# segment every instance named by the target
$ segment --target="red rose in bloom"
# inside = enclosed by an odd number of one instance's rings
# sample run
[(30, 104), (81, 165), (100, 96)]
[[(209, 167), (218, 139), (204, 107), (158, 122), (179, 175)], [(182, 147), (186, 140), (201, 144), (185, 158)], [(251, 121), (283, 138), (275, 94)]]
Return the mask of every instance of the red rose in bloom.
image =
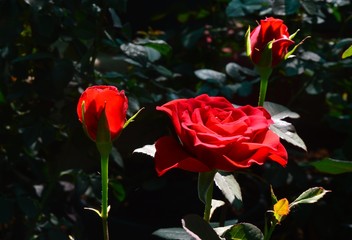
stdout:
[[(282, 20), (270, 17), (260, 21), (260, 25), (257, 26), (250, 34), (249, 45), (250, 43), (250, 56), (254, 64), (263, 67), (273, 67), (279, 64), (283, 60), (285, 59), (285, 56), (288, 52), (288, 48), (295, 42), (290, 39), (290, 35), (287, 27)], [(271, 59), (268, 55), (264, 53), (270, 42), (272, 42)]]
[(155, 163), (157, 172), (160, 175), (173, 168), (179, 168), (190, 171), (197, 172), (203, 172), (215, 169), (227, 171), (233, 171), (240, 168), (246, 168), (255, 163), (260, 165), (269, 159), (275, 161), (284, 166), (287, 162), (287, 153), (280, 141), (279, 137), (269, 129), (269, 125), (273, 123), (269, 114), (264, 108), (260, 107), (245, 106), (236, 108), (223, 97), (210, 97), (204, 94), (192, 99), (183, 99), (173, 100), (156, 109), (166, 113), (171, 119), (179, 139), (179, 141), (170, 136), (161, 137), (156, 143)]
[[(77, 112), (79, 119), (82, 123), (86, 131), (90, 138), (94, 141), (96, 140), (97, 131), (98, 127), (98, 122), (100, 118), (105, 106), (105, 112), (108, 125), (108, 128), (110, 132), (111, 140), (115, 139), (121, 132), (126, 121), (126, 114), (128, 107), (128, 100), (123, 91), (118, 91), (117, 87), (111, 86), (93, 86), (86, 89), (81, 96), (78, 103), (77, 108)], [(82, 103), (84, 108), (82, 114)]]

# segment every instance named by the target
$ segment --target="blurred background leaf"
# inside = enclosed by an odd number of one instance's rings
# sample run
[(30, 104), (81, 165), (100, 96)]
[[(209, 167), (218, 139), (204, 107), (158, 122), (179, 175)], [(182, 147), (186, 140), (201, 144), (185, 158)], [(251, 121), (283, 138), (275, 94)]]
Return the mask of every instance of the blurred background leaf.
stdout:
[[(335, 239), (352, 239), (350, 202), (352, 173), (333, 174), (318, 170), (313, 164), (328, 171), (338, 171), (339, 165), (325, 159), (337, 159), (348, 163), (352, 158), (352, 58), (342, 56), (351, 45), (352, 5), (349, 0), (317, 1), (259, 1), (255, 0), (207, 1), (152, 1), (120, 0), (86, 1), (58, 0), (49, 1), (28, 0), (24, 1), (0, 1), (0, 124), (0, 239), (67, 239), (71, 236), (77, 239), (98, 239), (96, 224), (99, 220), (92, 212), (85, 211), (84, 207), (100, 208), (100, 192), (99, 157), (94, 144), (86, 137), (76, 116), (76, 103), (82, 91), (90, 85), (109, 84), (125, 90), (129, 100), (129, 117), (145, 106), (145, 111), (122, 133), (115, 145), (116, 151), (112, 153), (110, 171), (111, 238), (149, 239), (157, 229), (181, 227), (181, 218), (190, 213), (202, 215), (203, 207), (196, 193), (196, 178), (193, 174), (175, 170), (158, 179), (152, 158), (144, 154), (132, 154), (133, 150), (153, 143), (161, 136), (168, 134), (171, 128), (167, 118), (156, 111), (154, 107), (172, 99), (193, 97), (202, 93), (224, 96), (236, 105), (257, 104), (259, 80), (251, 62), (245, 54), (244, 35), (249, 25), (253, 29), (259, 20), (267, 16), (283, 18), (291, 33), (299, 29), (295, 42), (310, 36), (297, 50), (294, 58), (289, 59), (275, 69), (270, 80), (267, 100), (287, 107), (300, 115), (300, 119), (284, 119), (293, 125), (307, 147), (307, 152), (289, 144), (285, 145), (290, 157), (287, 167), (283, 169), (272, 163), (254, 167), (235, 175), (241, 189), (244, 207), (239, 211), (227, 204), (214, 210), (213, 219), (220, 223), (230, 220), (243, 221), (262, 226), (264, 213), (271, 207), (269, 185), (273, 185), (278, 196), (293, 199), (301, 192), (312, 186), (322, 186), (333, 191), (316, 205), (302, 207), (298, 213), (293, 212), (275, 232), (274, 239)], [(224, 201), (222, 192), (215, 192), (215, 196)]]

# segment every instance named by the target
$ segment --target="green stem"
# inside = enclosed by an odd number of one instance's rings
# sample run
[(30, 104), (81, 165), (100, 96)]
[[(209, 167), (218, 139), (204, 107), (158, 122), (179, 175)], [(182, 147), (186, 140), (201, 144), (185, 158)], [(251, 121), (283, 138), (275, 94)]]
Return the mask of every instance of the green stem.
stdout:
[(102, 198), (101, 211), (101, 215), (103, 227), (103, 232), (104, 240), (108, 240), (109, 239), (108, 226), (108, 221), (107, 223), (108, 217), (108, 165), (109, 155), (103, 154), (101, 156), (101, 172), (102, 192)]
[(107, 218), (102, 218), (103, 232), (103, 239), (105, 240), (109, 240), (108, 224), (108, 222)]
[[(277, 221), (275, 220), (269, 220), (268, 222), (267, 217), (265, 217), (265, 221), (264, 236), (264, 240), (270, 240), (270, 239), (275, 228), (277, 224)], [(268, 228), (268, 223), (270, 226), (269, 230)]]
[(206, 194), (206, 201), (205, 206), (203, 219), (207, 222), (210, 222), (210, 215), (212, 204), (211, 206), (213, 192), (214, 184), (213, 180), (209, 186), (208, 190)]
[(213, 169), (213, 171), (204, 172), (200, 172), (198, 176), (198, 194), (199, 198), (205, 205), (204, 213), (203, 218), (206, 222), (210, 222), (210, 217), (212, 199), (214, 183), (214, 178), (217, 171)]
[(257, 70), (259, 73), (261, 79), (260, 80), (260, 90), (259, 95), (258, 106), (263, 106), (266, 96), (267, 89), (269, 77), (270, 77), (272, 70), (271, 68), (267, 68), (261, 67), (263, 68), (258, 67)]
[(266, 94), (268, 83), (268, 79), (261, 79), (260, 86), (260, 90), (259, 97), (258, 106), (263, 106), (266, 96)]
[(271, 223), (270, 225), (270, 229), (266, 232), (264, 234), (264, 240), (270, 240), (270, 239), (275, 228), (276, 224)]

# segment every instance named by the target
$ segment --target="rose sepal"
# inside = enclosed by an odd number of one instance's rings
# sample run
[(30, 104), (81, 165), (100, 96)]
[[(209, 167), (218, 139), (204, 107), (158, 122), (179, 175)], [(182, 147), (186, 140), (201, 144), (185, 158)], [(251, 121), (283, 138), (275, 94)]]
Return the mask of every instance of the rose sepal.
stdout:
[[(311, 37), (309, 36), (308, 36), (303, 39), (303, 40), (293, 47), (293, 49), (286, 53), (284, 57), (284, 61), (285, 60), (289, 58), (294, 57), (294, 55), (293, 54), (300, 45), (304, 43), (303, 42), (307, 39)], [(290, 40), (298, 33), (299, 29), (296, 32), (289, 37)]]
[(87, 127), (85, 120), (85, 101), (82, 101), (81, 108), (82, 123), (83, 129), (86, 135), (93, 141), (96, 141), (89, 135)]
[(246, 54), (249, 58), (250, 57), (252, 50), (251, 52), (251, 48), (250, 33), (251, 32), (250, 25), (247, 30), (245, 35), (246, 43)]
[(139, 109), (132, 117), (131, 117), (126, 121), (123, 127), (123, 129), (127, 127), (130, 123), (134, 121), (134, 120), (137, 116), (144, 108)]
[(264, 52), (263, 50), (262, 53), (259, 63), (256, 65), (259, 66), (261, 68), (272, 68), (272, 50), (273, 42), (276, 40), (271, 40), (273, 41), (268, 42), (267, 46), (264, 48)]
[(96, 145), (98, 150), (102, 157), (103, 156), (109, 156), (110, 153), (112, 148), (112, 142), (110, 133), (109, 126), (106, 115), (105, 110), (105, 104), (102, 112), (98, 121), (97, 133), (96, 136)]
[[(300, 44), (303, 42), (301, 41), (302, 42), (294, 46), (294, 48), (290, 51), (285, 54), (284, 58), (285, 60), (290, 57), (293, 57), (293, 55), (292, 55)], [(299, 28), (297, 31), (289, 36), (289, 39), (292, 40), (297, 34), (300, 30)]]
[(300, 30), (299, 28), (297, 31), (289, 36), (289, 39), (292, 40), (297, 34)]

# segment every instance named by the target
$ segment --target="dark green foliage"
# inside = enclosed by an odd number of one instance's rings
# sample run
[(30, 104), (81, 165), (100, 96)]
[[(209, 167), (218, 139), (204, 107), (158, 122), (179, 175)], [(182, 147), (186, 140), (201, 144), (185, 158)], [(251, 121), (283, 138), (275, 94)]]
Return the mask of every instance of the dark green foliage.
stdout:
[(111, 238), (147, 239), (159, 228), (180, 227), (182, 217), (190, 213), (202, 214), (203, 206), (196, 194), (195, 174), (175, 171), (157, 179), (152, 159), (132, 153), (134, 149), (152, 143), (160, 136), (168, 132), (168, 122), (155, 110), (155, 106), (171, 99), (196, 96), (201, 93), (224, 96), (237, 105), (256, 104), (259, 85), (259, 79), (249, 59), (245, 56), (244, 35), (249, 25), (253, 28), (259, 20), (267, 16), (283, 18), (291, 34), (300, 29), (295, 39), (296, 43), (309, 36), (297, 50), (295, 58), (290, 58), (273, 71), (266, 100), (283, 105), (300, 114), (300, 118), (292, 121), (308, 149), (307, 153), (287, 143), (290, 159), (287, 169), (269, 164), (262, 167), (254, 167), (238, 175), (244, 206), (241, 212), (232, 209), (230, 205), (225, 206), (222, 213), (215, 212), (214, 221), (224, 222), (229, 219), (250, 222), (262, 229), (265, 211), (271, 207), (269, 184), (273, 186), (278, 196), (293, 200), (303, 191), (312, 186), (320, 186), (333, 191), (319, 205), (310, 206), (290, 215), (274, 233), (273, 239), (296, 239), (300, 232), (301, 239), (352, 239), (350, 201), (352, 197), (351, 172), (333, 176), (316, 170), (308, 162), (330, 158), (350, 161), (352, 156), (352, 57), (342, 57), (343, 52), (351, 46), (352, 6), (351, 1), (253, 1), (247, 0), (183, 1), (87, 0), (28, 0), (22, 1), (8, 0), (0, 3), (0, 239), (69, 239), (69, 235), (77, 239), (100, 239), (100, 220), (84, 207), (100, 208), (100, 191), (99, 156), (94, 144), (84, 134), (76, 115), (76, 104), (83, 89), (92, 84), (109, 84), (125, 90), (129, 100), (129, 117), (142, 107), (146, 108), (124, 131), (116, 142), (110, 165), (110, 211)]

